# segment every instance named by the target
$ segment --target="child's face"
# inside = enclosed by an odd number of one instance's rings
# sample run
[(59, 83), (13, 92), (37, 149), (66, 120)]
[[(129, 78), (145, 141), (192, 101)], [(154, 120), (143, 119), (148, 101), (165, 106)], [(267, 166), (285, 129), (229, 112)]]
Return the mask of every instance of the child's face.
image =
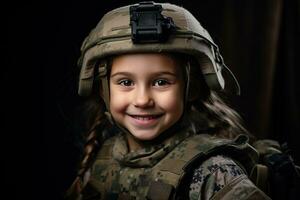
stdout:
[(127, 129), (136, 138), (140, 140), (150, 140), (155, 138), (179, 120), (183, 112), (184, 82), (179, 67), (171, 57), (161, 54), (132, 54), (130, 55), (123, 55), (118, 57), (113, 60), (110, 78), (110, 107), (111, 113), (115, 121)]

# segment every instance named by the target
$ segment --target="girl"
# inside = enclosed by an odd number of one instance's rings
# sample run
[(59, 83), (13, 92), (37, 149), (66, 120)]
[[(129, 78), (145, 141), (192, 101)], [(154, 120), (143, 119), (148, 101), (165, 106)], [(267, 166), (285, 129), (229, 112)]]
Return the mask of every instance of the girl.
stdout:
[(240, 124), (238, 114), (223, 103), (215, 91), (224, 89), (224, 82), (221, 72), (223, 68), (228, 70), (223, 61), (218, 49), (207, 32), (186, 9), (170, 4), (158, 4), (151, 1), (116, 9), (106, 14), (84, 42), (82, 48), (82, 56), (80, 60), (81, 71), (79, 83), (79, 95), (91, 97), (87, 100), (86, 112), (91, 116), (87, 122), (88, 128), (85, 152), (78, 175), (66, 196), (71, 199), (222, 199), (270, 199), (251, 182), (246, 174), (257, 160), (257, 154), (247, 142), (249, 137), (239, 134), (248, 132)]

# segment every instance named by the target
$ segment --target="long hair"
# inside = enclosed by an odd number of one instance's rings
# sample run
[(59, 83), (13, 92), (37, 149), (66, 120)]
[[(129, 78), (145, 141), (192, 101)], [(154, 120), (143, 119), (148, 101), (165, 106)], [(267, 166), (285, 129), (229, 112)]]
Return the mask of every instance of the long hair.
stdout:
[(249, 136), (250, 140), (254, 140), (254, 136), (249, 133), (244, 126), (240, 115), (235, 110), (225, 103), (219, 95), (227, 95), (223, 92), (218, 92), (210, 90), (205, 80), (198, 63), (194, 58), (187, 57), (184, 62), (189, 62), (191, 67), (190, 68), (190, 79), (189, 98), (191, 99), (188, 103), (191, 110), (195, 110), (197, 114), (193, 118), (202, 126), (202, 129), (206, 127), (208, 133), (213, 134), (219, 137), (224, 138), (232, 139), (240, 134), (245, 134)]
[[(241, 118), (237, 112), (224, 103), (217, 93), (210, 90), (205, 81), (200, 68), (195, 60), (188, 56), (167, 54), (177, 61), (183, 67), (189, 61), (191, 65), (190, 78), (189, 99), (185, 109), (193, 110), (194, 115), (192, 116), (199, 126), (205, 127), (205, 132), (215, 135), (219, 137), (232, 139), (239, 134), (249, 134), (242, 124)], [(83, 134), (85, 141), (84, 149), (77, 177), (67, 192), (67, 196), (71, 199), (80, 194), (80, 191), (84, 184), (84, 177), (94, 160), (96, 154), (100, 147), (102, 142), (113, 135), (111, 132), (107, 131), (111, 125), (105, 114), (105, 103), (100, 97), (99, 81), (95, 81), (93, 87), (93, 94), (87, 99), (82, 107), (83, 116), (85, 116), (85, 126)], [(113, 63), (111, 57), (109, 63)]]

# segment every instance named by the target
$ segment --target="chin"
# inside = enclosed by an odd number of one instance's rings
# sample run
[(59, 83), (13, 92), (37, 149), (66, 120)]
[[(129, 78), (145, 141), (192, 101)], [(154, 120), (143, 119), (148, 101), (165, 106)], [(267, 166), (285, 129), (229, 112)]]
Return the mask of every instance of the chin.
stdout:
[(141, 133), (139, 134), (133, 134), (134, 137), (139, 140), (144, 141), (149, 141), (154, 139), (160, 135), (157, 133)]

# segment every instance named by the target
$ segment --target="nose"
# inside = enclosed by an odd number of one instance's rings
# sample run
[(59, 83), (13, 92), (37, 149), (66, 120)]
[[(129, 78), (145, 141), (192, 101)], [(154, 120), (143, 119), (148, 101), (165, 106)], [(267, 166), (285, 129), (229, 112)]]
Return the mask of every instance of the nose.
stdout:
[(151, 94), (151, 91), (149, 90), (145, 87), (140, 87), (142, 88), (137, 88), (136, 91), (135, 97), (133, 101), (133, 105), (136, 107), (145, 108), (154, 106), (154, 101)]

